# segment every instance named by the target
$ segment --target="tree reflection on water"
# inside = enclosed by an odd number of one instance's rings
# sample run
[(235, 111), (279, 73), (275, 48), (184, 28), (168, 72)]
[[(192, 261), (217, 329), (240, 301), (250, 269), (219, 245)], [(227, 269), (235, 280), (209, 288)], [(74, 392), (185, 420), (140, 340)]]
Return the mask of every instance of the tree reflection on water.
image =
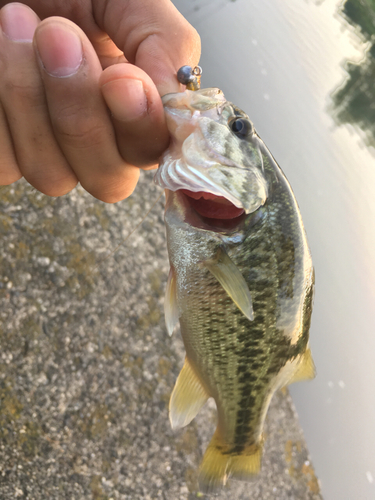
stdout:
[(366, 143), (371, 146), (375, 147), (375, 31), (375, 0), (346, 0), (341, 7), (341, 12), (347, 21), (360, 31), (363, 37), (369, 42), (369, 46), (362, 61), (358, 63), (347, 61), (345, 66), (348, 76), (342, 86), (333, 92), (332, 97), (334, 108), (333, 112), (337, 121), (341, 123), (349, 123), (355, 126), (359, 126), (366, 134)]

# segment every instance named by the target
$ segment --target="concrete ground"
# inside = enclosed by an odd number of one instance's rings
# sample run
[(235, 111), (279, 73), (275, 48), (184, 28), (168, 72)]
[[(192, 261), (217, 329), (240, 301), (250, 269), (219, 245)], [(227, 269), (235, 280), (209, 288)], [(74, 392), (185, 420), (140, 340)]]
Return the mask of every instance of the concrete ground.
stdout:
[[(191, 424), (178, 432), (172, 431), (168, 420), (168, 399), (184, 359), (184, 348), (178, 332), (170, 339), (164, 326), (163, 300), (168, 271), (168, 262), (163, 221), (163, 198), (159, 199), (149, 216), (125, 242), (121, 244), (159, 196), (160, 191), (152, 182), (153, 173), (143, 174), (135, 194), (129, 200), (113, 205), (107, 205), (94, 199), (80, 188), (61, 198), (49, 198), (37, 192), (23, 181), (0, 190), (0, 499), (58, 500), (110, 500), (163, 499), (168, 500), (209, 498), (198, 491), (197, 468), (215, 427), (215, 408), (209, 403)], [(250, 484), (231, 481), (225, 490), (215, 498), (234, 499), (321, 500), (318, 483), (290, 397), (286, 391), (274, 397), (268, 414), (265, 431), (266, 439), (262, 471), (258, 480)]]

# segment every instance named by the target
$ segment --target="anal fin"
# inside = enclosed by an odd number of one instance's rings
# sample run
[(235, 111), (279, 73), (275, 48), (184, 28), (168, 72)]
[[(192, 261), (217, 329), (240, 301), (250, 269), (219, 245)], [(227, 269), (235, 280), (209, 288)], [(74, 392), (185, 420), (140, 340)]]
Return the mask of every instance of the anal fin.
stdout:
[(246, 317), (250, 320), (254, 319), (252, 300), (249, 288), (244, 278), (234, 263), (223, 249), (219, 249), (214, 259), (204, 261), (203, 264), (216, 278), (233, 301)]
[(171, 425), (174, 429), (183, 427), (190, 423), (202, 407), (206, 402), (209, 396), (191, 366), (187, 358), (185, 358), (185, 363), (178, 377), (170, 399), (169, 408), (169, 414)]
[(310, 380), (314, 378), (316, 374), (316, 371), (310, 348), (307, 348), (303, 355), (301, 360), (296, 370), (291, 378), (288, 383), (288, 385), (292, 383), (306, 380)]
[(176, 287), (176, 280), (175, 273), (172, 266), (170, 270), (167, 283), (166, 290), (164, 305), (164, 310), (166, 327), (169, 335), (172, 336), (174, 330), (179, 320), (179, 315), (177, 302)]

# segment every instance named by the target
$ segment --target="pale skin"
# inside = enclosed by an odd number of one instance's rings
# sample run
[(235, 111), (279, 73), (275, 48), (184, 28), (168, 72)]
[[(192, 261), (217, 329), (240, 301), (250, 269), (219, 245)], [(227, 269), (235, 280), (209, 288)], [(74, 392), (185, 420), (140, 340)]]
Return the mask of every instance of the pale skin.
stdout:
[(38, 190), (50, 196), (61, 196), (72, 190), (78, 182), (96, 198), (111, 203), (124, 199), (132, 193), (138, 181), (140, 168), (154, 168), (169, 141), (160, 95), (184, 89), (177, 81), (176, 73), (180, 66), (199, 64), (200, 42), (198, 34), (168, 0), (26, 0), (22, 3), (0, 2), (0, 185), (9, 185), (23, 177)]

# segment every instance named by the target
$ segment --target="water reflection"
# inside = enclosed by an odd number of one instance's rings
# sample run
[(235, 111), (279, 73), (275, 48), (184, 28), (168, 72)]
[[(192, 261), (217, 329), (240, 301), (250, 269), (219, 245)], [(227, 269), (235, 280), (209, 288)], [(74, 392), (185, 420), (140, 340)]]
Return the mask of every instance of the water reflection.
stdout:
[[(326, 500), (375, 499), (375, 403), (374, 394), (375, 364), (374, 308), (375, 298), (375, 174), (373, 153), (375, 149), (374, 88), (375, 0), (238, 0), (233, 3), (228, 0), (173, 0), (185, 16), (197, 4), (203, 6), (188, 17), (202, 37), (203, 85), (221, 87), (227, 98), (246, 111), (291, 182), (302, 212), (316, 268), (317, 284), (310, 342), (319, 374), (313, 383), (292, 386), (291, 390), (318, 476), (322, 483), (323, 496)], [(369, 147), (363, 147), (357, 137), (366, 135)]]
[(365, 138), (366, 144), (375, 147), (375, 88), (374, 84), (375, 76), (375, 1), (346, 0), (341, 9), (341, 14), (347, 22), (354, 26), (355, 29), (368, 44), (363, 60), (357, 63), (347, 60), (345, 66), (348, 75), (346, 79), (339, 88), (334, 91), (332, 95), (334, 117), (338, 123), (348, 123), (355, 126), (359, 126), (365, 133)]
[(238, 1), (236, 0), (192, 0), (189, 4), (189, 8), (184, 13), (185, 17), (191, 20), (194, 16), (196, 14), (201, 17), (202, 16), (209, 16), (215, 14), (219, 11), (223, 9), (228, 3)]

